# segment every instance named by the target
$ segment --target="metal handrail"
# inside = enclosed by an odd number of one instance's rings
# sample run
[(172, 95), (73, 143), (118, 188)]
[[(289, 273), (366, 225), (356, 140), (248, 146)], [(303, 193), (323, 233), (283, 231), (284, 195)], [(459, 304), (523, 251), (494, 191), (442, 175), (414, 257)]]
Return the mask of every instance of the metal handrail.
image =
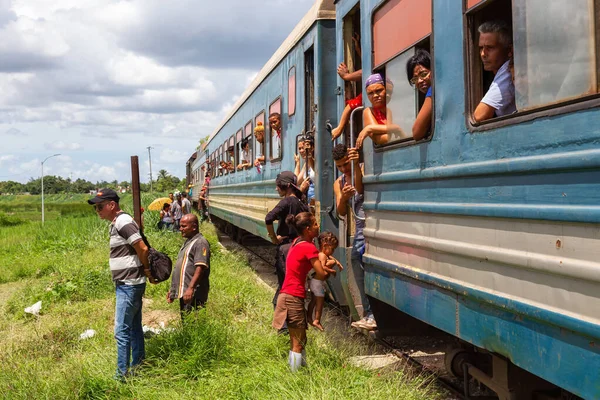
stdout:
[[(364, 110), (365, 106), (360, 106), (352, 110), (349, 121), (350, 127), (350, 144), (349, 148), (354, 148), (354, 116), (356, 112)], [(364, 221), (366, 220), (366, 217), (361, 217), (356, 214), (355, 209), (355, 196), (353, 195), (351, 199), (351, 205), (352, 213), (357, 220)], [(351, 183), (354, 187), (355, 181), (354, 162), (351, 162)]]

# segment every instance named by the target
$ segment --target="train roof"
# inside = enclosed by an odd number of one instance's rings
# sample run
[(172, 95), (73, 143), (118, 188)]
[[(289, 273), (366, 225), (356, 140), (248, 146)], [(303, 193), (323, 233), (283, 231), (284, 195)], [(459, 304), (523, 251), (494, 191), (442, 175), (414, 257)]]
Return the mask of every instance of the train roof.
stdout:
[(258, 87), (263, 80), (267, 77), (284, 58), (289, 52), (304, 36), (317, 20), (335, 20), (335, 8), (333, 0), (316, 0), (314, 4), (292, 31), (260, 71), (249, 86), (243, 93), (223, 120), (210, 136), (209, 143), (213, 138), (245, 102)]

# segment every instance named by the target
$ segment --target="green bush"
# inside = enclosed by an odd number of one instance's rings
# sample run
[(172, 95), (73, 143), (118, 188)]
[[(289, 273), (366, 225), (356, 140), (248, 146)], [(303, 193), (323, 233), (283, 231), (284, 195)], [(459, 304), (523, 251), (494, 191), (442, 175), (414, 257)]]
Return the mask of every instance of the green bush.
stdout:
[(7, 227), (19, 225), (24, 223), (26, 222), (22, 219), (15, 216), (10, 216), (3, 212), (0, 212), (0, 227)]

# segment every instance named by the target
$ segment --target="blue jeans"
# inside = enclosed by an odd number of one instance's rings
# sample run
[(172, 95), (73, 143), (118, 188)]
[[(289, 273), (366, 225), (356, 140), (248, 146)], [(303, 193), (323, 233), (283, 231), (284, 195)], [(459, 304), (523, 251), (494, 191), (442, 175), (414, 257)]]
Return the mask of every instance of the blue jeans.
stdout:
[(355, 238), (352, 249), (351, 254), (351, 264), (352, 269), (355, 273), (355, 277), (357, 285), (359, 289), (360, 294), (363, 308), (364, 312), (364, 317), (372, 317), (372, 313), (371, 311), (369, 302), (365, 292), (364, 281), (364, 266), (362, 261), (362, 257), (364, 253), (365, 249), (365, 238)]
[[(145, 352), (144, 339), (142, 327), (142, 298), (145, 291), (146, 283), (135, 285), (120, 285), (116, 286), (116, 294), (115, 327), (114, 332), (117, 345), (117, 376), (124, 376), (128, 374), (128, 369), (141, 363), (145, 356)], [(131, 365), (130, 362), (130, 354), (131, 356)]]

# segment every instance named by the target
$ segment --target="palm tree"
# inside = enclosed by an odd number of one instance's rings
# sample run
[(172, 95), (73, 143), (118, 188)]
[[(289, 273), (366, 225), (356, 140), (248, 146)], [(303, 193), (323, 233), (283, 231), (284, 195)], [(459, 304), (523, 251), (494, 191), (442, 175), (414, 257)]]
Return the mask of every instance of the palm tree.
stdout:
[(157, 181), (168, 178), (169, 177), (169, 173), (164, 169), (160, 169), (158, 173)]

